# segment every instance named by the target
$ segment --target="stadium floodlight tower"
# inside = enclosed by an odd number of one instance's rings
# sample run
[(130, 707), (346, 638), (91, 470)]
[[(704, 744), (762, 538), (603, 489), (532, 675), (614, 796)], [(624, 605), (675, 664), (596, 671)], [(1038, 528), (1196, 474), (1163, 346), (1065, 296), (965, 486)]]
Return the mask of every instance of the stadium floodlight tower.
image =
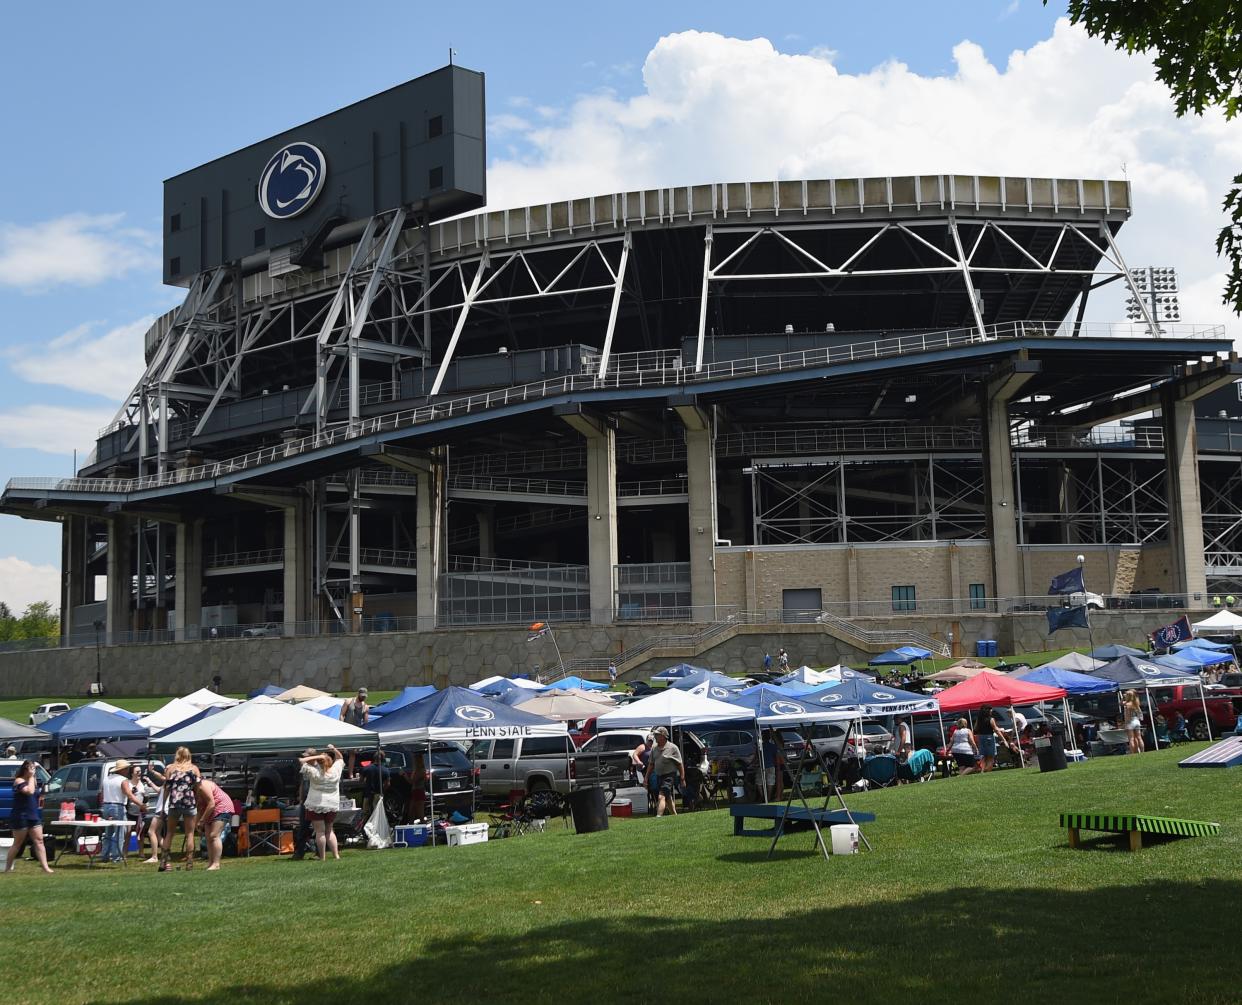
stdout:
[(1179, 292), (1176, 270), (1171, 267), (1153, 267), (1149, 266), (1131, 270), (1132, 291), (1126, 302), (1126, 313), (1129, 320), (1137, 323), (1145, 321), (1143, 306), (1150, 312), (1151, 320), (1158, 325), (1164, 322), (1177, 322), (1181, 320)]

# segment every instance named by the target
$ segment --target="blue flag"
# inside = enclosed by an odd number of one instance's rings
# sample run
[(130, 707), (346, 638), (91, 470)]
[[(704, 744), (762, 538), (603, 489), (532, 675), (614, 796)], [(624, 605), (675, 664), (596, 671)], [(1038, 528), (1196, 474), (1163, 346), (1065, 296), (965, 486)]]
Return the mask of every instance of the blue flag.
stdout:
[(1193, 633), (1187, 616), (1183, 615), (1173, 623), (1157, 629), (1152, 635), (1152, 639), (1157, 647), (1166, 649), (1171, 647), (1177, 643), (1191, 638)]
[(1051, 607), (1046, 610), (1046, 614), (1048, 622), (1048, 636), (1063, 628), (1081, 627), (1085, 628), (1089, 627), (1086, 605), (1069, 607)]
[(1072, 570), (1053, 577), (1048, 592), (1050, 594), (1068, 594), (1078, 592), (1085, 592), (1082, 568), (1078, 567)]

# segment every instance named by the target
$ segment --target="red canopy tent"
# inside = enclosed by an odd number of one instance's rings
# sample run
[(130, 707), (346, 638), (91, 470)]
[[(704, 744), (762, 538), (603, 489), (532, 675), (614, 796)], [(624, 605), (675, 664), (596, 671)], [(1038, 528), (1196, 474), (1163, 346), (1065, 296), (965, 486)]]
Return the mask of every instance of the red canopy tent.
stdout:
[(1007, 676), (983, 673), (947, 689), (935, 697), (942, 711), (974, 710), (985, 704), (1004, 707), (1020, 704), (1031, 704), (1065, 698), (1065, 689), (1036, 684)]

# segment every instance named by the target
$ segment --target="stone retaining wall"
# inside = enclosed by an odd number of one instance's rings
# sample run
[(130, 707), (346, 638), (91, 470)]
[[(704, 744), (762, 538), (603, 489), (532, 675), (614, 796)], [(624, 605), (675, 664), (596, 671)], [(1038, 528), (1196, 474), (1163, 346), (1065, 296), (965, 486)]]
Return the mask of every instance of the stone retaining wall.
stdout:
[[(330, 692), (362, 686), (388, 690), (408, 684), (466, 685), (487, 675), (523, 673), (555, 663), (556, 656), (548, 637), (529, 643), (527, 630), (507, 627), (346, 636), (220, 640), (144, 646), (104, 647), (99, 653), (105, 693), (117, 695), (182, 694), (208, 684), (219, 673), (225, 692), (243, 692), (267, 683), (292, 685), (301, 681)], [(859, 627), (877, 629), (910, 628), (944, 641), (952, 629), (956, 653), (972, 655), (976, 639), (995, 639), (1004, 655), (1114, 643), (1142, 646), (1148, 632), (1175, 619), (1181, 611), (1102, 611), (1091, 615), (1092, 630), (1067, 629), (1048, 639), (1043, 613), (942, 618), (905, 617), (856, 619)], [(642, 677), (682, 659), (733, 674), (760, 669), (764, 653), (787, 648), (793, 665), (864, 664), (869, 655), (834, 638), (817, 625), (748, 626), (702, 653), (654, 657), (626, 676)], [(96, 675), (96, 649), (84, 648), (0, 654), (0, 696), (35, 697), (86, 694)], [(638, 625), (602, 627), (578, 626), (556, 629), (556, 639), (566, 660), (612, 654), (654, 636), (691, 634), (702, 625)], [(1192, 611), (1192, 621), (1208, 615)]]

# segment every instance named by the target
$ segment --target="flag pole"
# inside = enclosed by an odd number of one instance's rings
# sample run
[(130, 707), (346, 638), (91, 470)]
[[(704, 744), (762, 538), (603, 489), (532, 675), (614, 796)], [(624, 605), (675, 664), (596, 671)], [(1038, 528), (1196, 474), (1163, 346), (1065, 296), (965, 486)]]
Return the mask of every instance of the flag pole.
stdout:
[(1081, 585), (1083, 598), (1084, 618), (1087, 623), (1089, 646), (1088, 658), (1094, 659), (1094, 649), (1093, 634), (1090, 622), (1089, 609), (1084, 570), (1085, 556), (1080, 553), (1076, 557), (1079, 568)]

